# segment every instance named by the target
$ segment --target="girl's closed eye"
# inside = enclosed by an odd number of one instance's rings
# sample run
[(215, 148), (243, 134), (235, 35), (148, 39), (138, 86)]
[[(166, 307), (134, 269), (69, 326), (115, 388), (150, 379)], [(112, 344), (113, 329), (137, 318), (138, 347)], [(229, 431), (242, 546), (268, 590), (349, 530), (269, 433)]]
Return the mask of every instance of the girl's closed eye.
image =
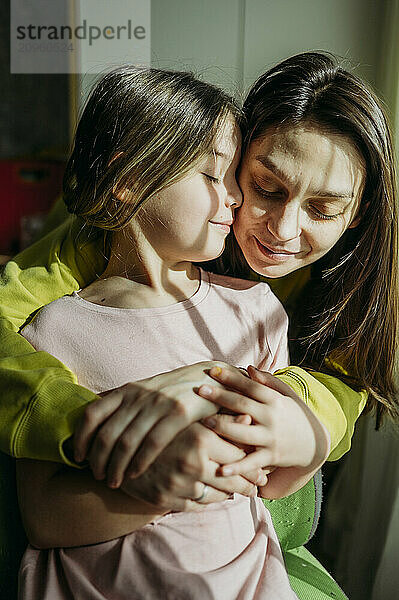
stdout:
[(208, 182), (216, 184), (220, 184), (222, 180), (222, 179), (215, 176), (210, 175), (204, 172), (202, 172), (202, 175), (206, 178)]

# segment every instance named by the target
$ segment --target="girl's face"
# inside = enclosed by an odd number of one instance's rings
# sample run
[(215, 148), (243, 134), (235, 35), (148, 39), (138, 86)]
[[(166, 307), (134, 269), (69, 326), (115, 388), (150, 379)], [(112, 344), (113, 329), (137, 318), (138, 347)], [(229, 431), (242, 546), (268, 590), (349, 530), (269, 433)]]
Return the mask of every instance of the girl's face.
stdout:
[(328, 252), (348, 228), (356, 226), (360, 219), (356, 217), (359, 209), (364, 181), (364, 164), (352, 144), (343, 136), (323, 132), (309, 125), (274, 129), (267, 130), (263, 137), (251, 143), (242, 161), (239, 177), (239, 182), (244, 198), (243, 205), (237, 213), (234, 228), (236, 238), (250, 267), (258, 273), (271, 278), (280, 277), (316, 261)]
[(163, 190), (145, 203), (135, 219), (147, 241), (161, 259), (171, 263), (186, 261), (195, 262), (207, 261), (217, 257), (223, 252), (225, 241), (234, 219), (234, 209), (242, 204), (242, 196), (235, 175), (240, 159), (240, 133), (235, 123), (229, 120), (214, 141), (213, 152), (202, 161), (190, 175)]

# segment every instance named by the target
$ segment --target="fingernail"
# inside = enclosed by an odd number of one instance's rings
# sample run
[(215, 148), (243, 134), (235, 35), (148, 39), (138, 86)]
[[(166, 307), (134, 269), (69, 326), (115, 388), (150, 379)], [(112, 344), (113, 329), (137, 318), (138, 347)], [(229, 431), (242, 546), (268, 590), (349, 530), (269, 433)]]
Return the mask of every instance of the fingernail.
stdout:
[(203, 423), (209, 427), (211, 427), (211, 428), (216, 426), (216, 419), (212, 417), (208, 417), (203, 419)]
[(222, 472), (224, 476), (228, 476), (233, 474), (233, 469), (230, 467), (223, 467), (223, 468)]
[(204, 385), (203, 385), (199, 388), (199, 392), (204, 396), (211, 396), (213, 392), (213, 390), (210, 386)]
[(222, 369), (219, 367), (214, 367), (211, 369), (211, 373), (212, 375), (217, 377), (218, 376), (222, 373)]
[(119, 482), (115, 480), (113, 480), (109, 482), (108, 485), (111, 488), (115, 488), (119, 487)]

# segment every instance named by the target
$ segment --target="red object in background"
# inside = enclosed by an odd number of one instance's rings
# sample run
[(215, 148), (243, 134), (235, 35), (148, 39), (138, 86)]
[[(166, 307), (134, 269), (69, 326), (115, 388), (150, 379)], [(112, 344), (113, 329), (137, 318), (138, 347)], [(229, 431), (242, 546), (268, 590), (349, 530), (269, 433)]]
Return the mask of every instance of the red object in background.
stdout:
[(62, 189), (62, 179), (66, 163), (59, 161), (21, 160), (0, 160), (0, 254), (13, 255), (29, 243), (32, 230), (36, 231), (39, 224), (44, 222), (45, 218)]

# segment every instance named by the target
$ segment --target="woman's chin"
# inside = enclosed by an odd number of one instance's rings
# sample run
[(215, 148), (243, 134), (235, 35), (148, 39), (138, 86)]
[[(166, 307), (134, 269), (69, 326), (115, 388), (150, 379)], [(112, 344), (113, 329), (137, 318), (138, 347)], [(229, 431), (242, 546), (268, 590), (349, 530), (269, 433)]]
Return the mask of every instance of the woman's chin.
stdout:
[(254, 260), (248, 260), (248, 264), (252, 270), (259, 275), (268, 278), (279, 278), (289, 274), (301, 267), (297, 264), (293, 264), (290, 260), (284, 263), (276, 264), (266, 264), (262, 261)]

